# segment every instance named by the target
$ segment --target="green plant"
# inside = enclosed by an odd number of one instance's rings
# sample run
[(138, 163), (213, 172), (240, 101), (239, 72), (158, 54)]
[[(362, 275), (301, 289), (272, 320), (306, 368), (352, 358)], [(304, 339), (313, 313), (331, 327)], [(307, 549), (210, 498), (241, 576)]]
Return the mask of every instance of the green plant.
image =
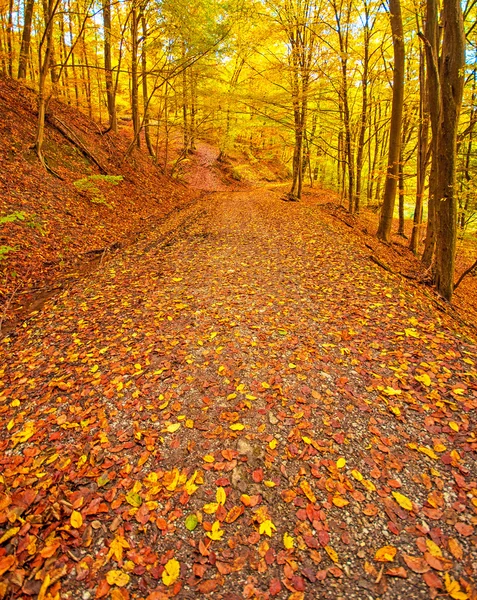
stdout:
[(123, 176), (103, 175), (91, 175), (78, 180), (73, 183), (77, 189), (86, 193), (90, 201), (96, 204), (103, 204), (111, 208), (111, 207), (107, 202), (105, 197), (99, 188), (95, 183), (104, 183), (114, 185), (118, 185), (123, 180)]
[(1, 245), (0, 248), (0, 262), (4, 260), (7, 257), (8, 253), (17, 251), (18, 248), (16, 246), (14, 247), (6, 245)]
[(6, 215), (0, 216), (0, 225), (7, 223), (11, 223), (16, 221), (18, 220), (22, 221), (26, 219), (27, 215), (25, 212), (21, 211), (16, 211), (14, 212)]

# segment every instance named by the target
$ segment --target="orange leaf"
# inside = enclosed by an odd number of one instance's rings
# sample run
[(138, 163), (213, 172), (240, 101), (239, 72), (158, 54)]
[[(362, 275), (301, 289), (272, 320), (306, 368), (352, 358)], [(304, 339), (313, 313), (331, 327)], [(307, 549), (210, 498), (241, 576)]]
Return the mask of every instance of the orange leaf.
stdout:
[(463, 551), (462, 547), (458, 541), (454, 538), (450, 538), (448, 541), (449, 549), (453, 556), (458, 560), (462, 559), (463, 555)]
[(389, 545), (380, 548), (376, 551), (375, 560), (379, 562), (392, 562), (396, 556), (397, 550), (395, 547)]
[(225, 522), (229, 524), (234, 522), (234, 521), (244, 513), (244, 507), (242, 506), (233, 506), (229, 511), (225, 519)]

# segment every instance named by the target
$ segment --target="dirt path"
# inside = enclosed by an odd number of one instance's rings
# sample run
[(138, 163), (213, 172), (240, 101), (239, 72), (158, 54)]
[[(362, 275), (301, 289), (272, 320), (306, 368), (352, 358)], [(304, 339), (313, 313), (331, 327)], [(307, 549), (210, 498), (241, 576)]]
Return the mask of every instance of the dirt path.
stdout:
[(224, 182), (223, 176), (216, 163), (219, 152), (215, 147), (204, 142), (198, 142), (196, 150), (191, 157), (191, 163), (186, 172), (185, 179), (188, 185), (192, 188), (209, 192), (230, 191), (231, 189), (230, 185)]
[(475, 598), (477, 501), (476, 434), (477, 348), (441, 323), (424, 296), (402, 280), (384, 272), (345, 240), (345, 230), (311, 203), (281, 203), (278, 192), (264, 191), (211, 194), (185, 220), (178, 215), (176, 233), (166, 240), (159, 230), (108, 263), (93, 278), (76, 284), (2, 344), (0, 472), (0, 591), (17, 598), (59, 592), (61, 598), (159, 599), (177, 597), (312, 599), (429, 598), (450, 593), (452, 598)]

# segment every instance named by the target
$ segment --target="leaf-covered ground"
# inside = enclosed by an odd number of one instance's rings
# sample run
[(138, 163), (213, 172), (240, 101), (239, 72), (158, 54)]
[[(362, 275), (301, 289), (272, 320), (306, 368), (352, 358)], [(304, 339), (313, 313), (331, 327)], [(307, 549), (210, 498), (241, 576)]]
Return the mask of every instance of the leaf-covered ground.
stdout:
[(0, 423), (0, 597), (149, 599), (211, 597), (215, 599), (408, 598), (476, 598), (477, 544), (477, 471), (476, 467), (477, 347), (413, 285), (385, 272), (346, 238), (347, 230), (310, 200), (298, 204), (281, 202), (278, 191), (214, 192), (168, 220), (53, 301), (2, 343)]

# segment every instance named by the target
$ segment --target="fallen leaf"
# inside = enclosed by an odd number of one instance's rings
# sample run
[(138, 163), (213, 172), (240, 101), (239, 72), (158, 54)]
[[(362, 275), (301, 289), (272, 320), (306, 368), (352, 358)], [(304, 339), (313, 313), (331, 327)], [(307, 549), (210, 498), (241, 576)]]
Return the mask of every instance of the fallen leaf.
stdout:
[(109, 571), (106, 575), (106, 579), (109, 585), (115, 585), (119, 587), (123, 587), (127, 585), (130, 580), (130, 575), (120, 570), (114, 569)]
[(406, 510), (411, 511), (412, 511), (413, 508), (412, 503), (407, 497), (402, 494), (398, 492), (393, 491), (392, 494), (396, 501), (400, 506)]
[(375, 554), (375, 560), (379, 562), (393, 562), (397, 552), (397, 548), (392, 546), (388, 545), (378, 549)]
[(83, 518), (80, 512), (73, 510), (70, 517), (70, 522), (73, 528), (79, 529), (83, 524)]
[(170, 586), (174, 584), (177, 580), (180, 574), (180, 563), (176, 559), (172, 558), (166, 562), (164, 566), (164, 570), (162, 573), (162, 581), (166, 586)]

